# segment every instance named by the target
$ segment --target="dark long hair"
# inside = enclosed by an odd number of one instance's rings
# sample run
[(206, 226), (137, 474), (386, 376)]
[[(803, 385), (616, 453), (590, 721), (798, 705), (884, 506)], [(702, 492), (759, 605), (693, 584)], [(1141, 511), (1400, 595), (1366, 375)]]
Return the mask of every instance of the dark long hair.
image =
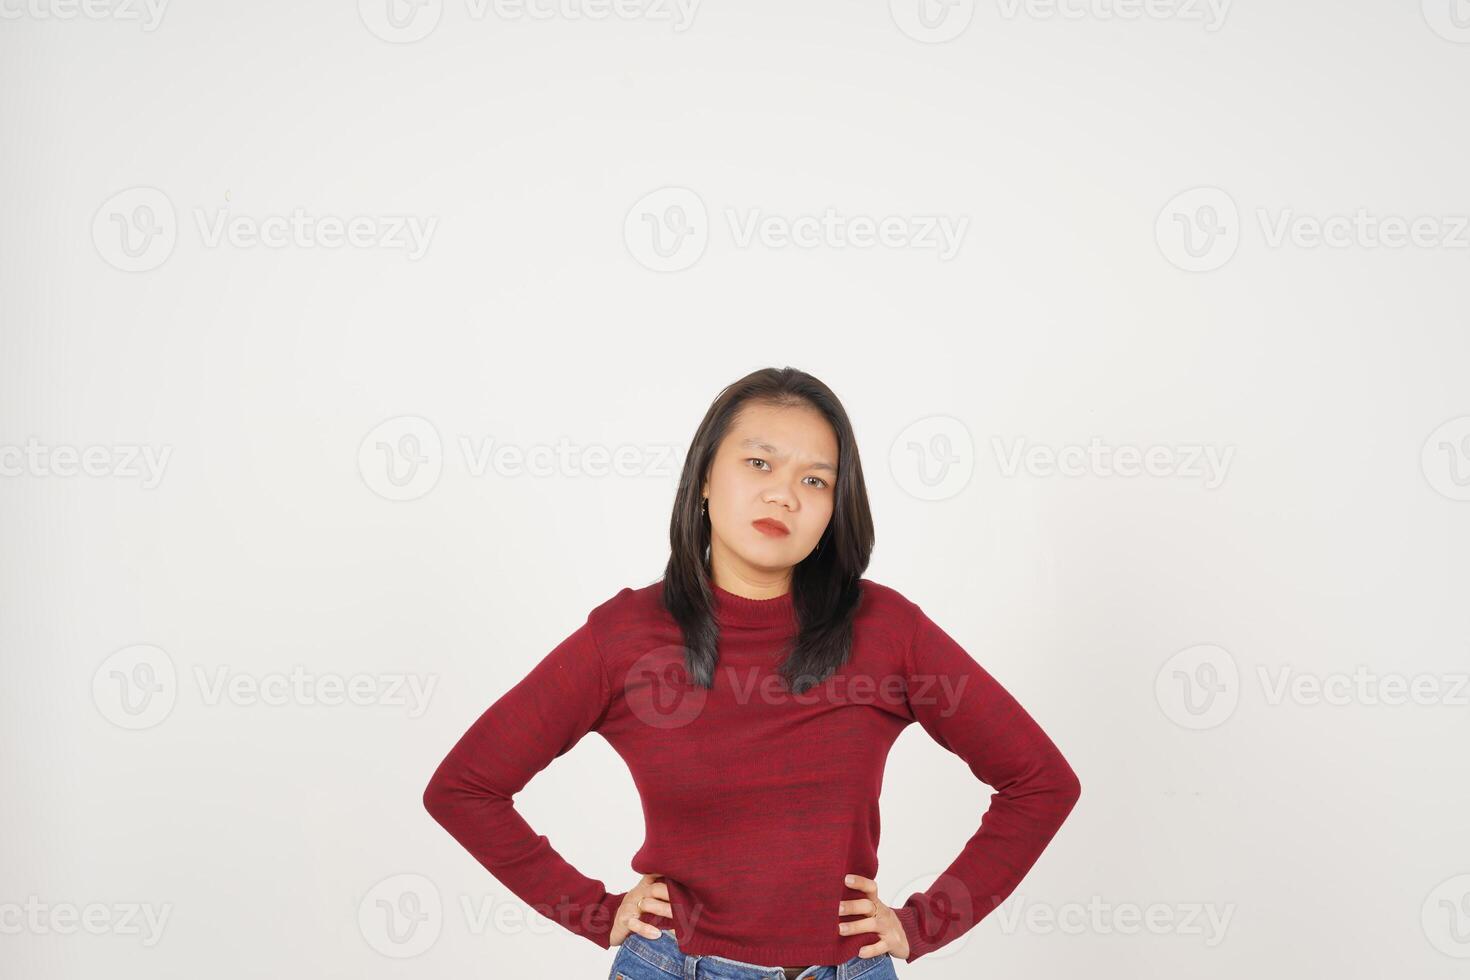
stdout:
[(712, 688), (719, 640), (709, 566), (711, 523), (702, 508), (702, 486), (719, 445), (747, 402), (816, 409), (835, 431), (838, 451), (833, 513), (816, 549), (793, 568), (791, 593), (799, 628), (778, 670), (790, 689), (798, 694), (823, 681), (847, 661), (851, 651), (852, 627), (860, 597), (859, 580), (868, 565), (874, 542), (874, 529), (854, 433), (842, 403), (824, 383), (804, 371), (789, 367), (759, 369), (721, 390), (701, 421), (684, 462), (670, 523), (670, 556), (663, 579), (662, 601), (683, 632), (686, 668), (692, 683)]

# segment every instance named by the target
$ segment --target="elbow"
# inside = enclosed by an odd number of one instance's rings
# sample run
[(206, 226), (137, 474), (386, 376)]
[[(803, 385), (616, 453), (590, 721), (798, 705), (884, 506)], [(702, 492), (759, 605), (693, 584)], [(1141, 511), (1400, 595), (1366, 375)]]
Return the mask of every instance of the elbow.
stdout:
[(1018, 794), (1034, 798), (1038, 814), (1044, 813), (1048, 821), (1058, 828), (1076, 806), (1081, 794), (1081, 784), (1077, 774), (1060, 752), (1051, 750), (1038, 757), (1026, 781), (1026, 788)]
[(1053, 834), (1060, 828), (1077, 804), (1081, 791), (1080, 778), (1059, 752), (1049, 751), (1037, 756), (1024, 776), (1001, 791), (1008, 801), (1027, 809), (1038, 823), (1046, 825)]
[(1064, 760), (1059, 758), (1057, 763), (1055, 777), (1055, 790), (1064, 819), (1074, 808), (1080, 798), (1081, 787), (1080, 780), (1073, 768)]
[(452, 794), (447, 783), (440, 772), (436, 772), (423, 791), (422, 800), (425, 809), (438, 823), (444, 824), (451, 807)]
[(1075, 773), (1069, 770), (1069, 776), (1063, 787), (1069, 810), (1074, 807), (1080, 798), (1081, 787), (1080, 780)]
[(486, 815), (510, 804), (511, 796), (509, 792), (487, 784), (480, 774), (474, 774), (447, 758), (431, 777), (422, 794), (423, 807), (439, 823), (453, 833), (457, 825), (473, 816), (478, 820), (486, 819)]
[(423, 806), (427, 812), (437, 820), (443, 804), (441, 791), (436, 782), (432, 779), (423, 791), (422, 798)]

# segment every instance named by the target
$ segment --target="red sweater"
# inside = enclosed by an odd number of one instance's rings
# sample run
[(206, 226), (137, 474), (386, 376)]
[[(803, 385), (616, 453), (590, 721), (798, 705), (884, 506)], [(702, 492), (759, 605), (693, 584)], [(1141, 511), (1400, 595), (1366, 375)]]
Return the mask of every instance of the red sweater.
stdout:
[(1012, 893), (1079, 799), (1080, 782), (1053, 742), (999, 683), (918, 607), (894, 590), (864, 578), (849, 661), (821, 685), (794, 696), (775, 672), (782, 640), (796, 632), (792, 595), (755, 601), (715, 588), (721, 647), (712, 690), (688, 684), (678, 626), (660, 604), (661, 583), (618, 592), (480, 716), (442, 761), (423, 794), (430, 814), (512, 893), (566, 928), (607, 949), (612, 919), (623, 897), (572, 866), (518, 814), (512, 798), (536, 774), (594, 730), (626, 761), (642, 801), (646, 839), (631, 860), (632, 872), (664, 875), (674, 918), (643, 912), (641, 921), (676, 931), (682, 951), (775, 965), (838, 964), (876, 940), (875, 933), (839, 934), (838, 902), (864, 896), (842, 880), (849, 871), (877, 880), (881, 785), (886, 757), (898, 734), (914, 720), (995, 791), (978, 829), (934, 885), (894, 906), (910, 943), (910, 962), (962, 935)]

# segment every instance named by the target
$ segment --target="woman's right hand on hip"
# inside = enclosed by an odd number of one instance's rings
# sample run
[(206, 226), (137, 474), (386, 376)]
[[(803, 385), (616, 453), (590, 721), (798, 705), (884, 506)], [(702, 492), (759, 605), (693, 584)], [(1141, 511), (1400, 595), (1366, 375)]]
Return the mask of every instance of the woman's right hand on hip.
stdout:
[(667, 886), (660, 875), (644, 874), (638, 883), (626, 893), (616, 915), (609, 937), (609, 946), (619, 946), (631, 931), (650, 939), (658, 939), (662, 931), (654, 925), (641, 921), (640, 914), (646, 912), (672, 918), (672, 913)]

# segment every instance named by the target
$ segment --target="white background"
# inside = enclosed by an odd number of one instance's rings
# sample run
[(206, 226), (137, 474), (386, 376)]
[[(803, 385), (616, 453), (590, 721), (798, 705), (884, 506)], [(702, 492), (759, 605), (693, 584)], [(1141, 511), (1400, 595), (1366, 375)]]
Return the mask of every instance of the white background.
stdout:
[[(1079, 807), (1009, 903), (956, 943), (898, 971), (907, 977), (1461, 977), (1470, 956), (1470, 854), (1465, 843), (1470, 486), (1464, 94), (1470, 77), (1470, 5), (1339, 2), (1013, 4), (791, 3), (706, 1), (681, 23), (662, 5), (594, 20), (581, 7), (403, 6), (271, 2), (74, 8), (58, 0), (6, 0), (0, 25), (0, 463), (0, 738), (0, 955), (7, 978), (604, 976), (613, 954), (530, 915), (421, 809), (431, 769), (478, 714), (613, 592), (658, 578), (681, 452), (718, 389), (758, 366), (795, 364), (834, 387), (857, 426), (879, 540), (869, 575), (918, 601), (1032, 711), (1081, 775)], [(880, 889), (894, 905), (943, 869), (978, 825), (989, 791), (914, 725), (897, 743), (884, 783)], [(517, 798), (530, 822), (586, 873), (626, 890), (643, 822), (627, 769), (592, 735)], [(475, 463), (487, 440), (535, 452), (565, 441), (574, 460), (622, 448), (636, 464), (615, 476), (560, 462), (541, 474)], [(316, 222), (364, 219), (364, 243), (329, 247), (320, 235), (269, 247), (237, 236), (296, 209)], [(1094, 441), (1105, 450), (1162, 448), (1155, 472), (1126, 477), (1095, 461), (1063, 474), (1043, 457)], [(417, 433), (426, 475), (396, 486), (381, 450)], [(808, 247), (780, 243), (779, 231), (830, 209), (842, 230)], [(942, 217), (966, 228), (954, 255), (924, 245), (924, 222)], [(369, 704), (319, 704), (328, 677), (369, 685)], [(272, 704), (248, 690), (299, 669), (306, 681)], [(416, 257), (391, 232), (400, 217), (433, 229)], [(899, 243), (860, 245), (862, 223), (890, 218)], [(417, 707), (389, 688), (406, 676), (433, 687)], [(1211, 480), (1189, 453), (1227, 459)], [(209, 237), (220, 216), (235, 222), (236, 239)], [(1419, 242), (1383, 244), (1418, 219)], [(1394, 678), (1424, 695), (1393, 704)], [(418, 926), (391, 920), (425, 899)], [(128, 906), (166, 916), (158, 933)], [(91, 475), (65, 462), (93, 449)], [(768, 233), (741, 244), (752, 215)], [(150, 480), (141, 453), (167, 460)]]

